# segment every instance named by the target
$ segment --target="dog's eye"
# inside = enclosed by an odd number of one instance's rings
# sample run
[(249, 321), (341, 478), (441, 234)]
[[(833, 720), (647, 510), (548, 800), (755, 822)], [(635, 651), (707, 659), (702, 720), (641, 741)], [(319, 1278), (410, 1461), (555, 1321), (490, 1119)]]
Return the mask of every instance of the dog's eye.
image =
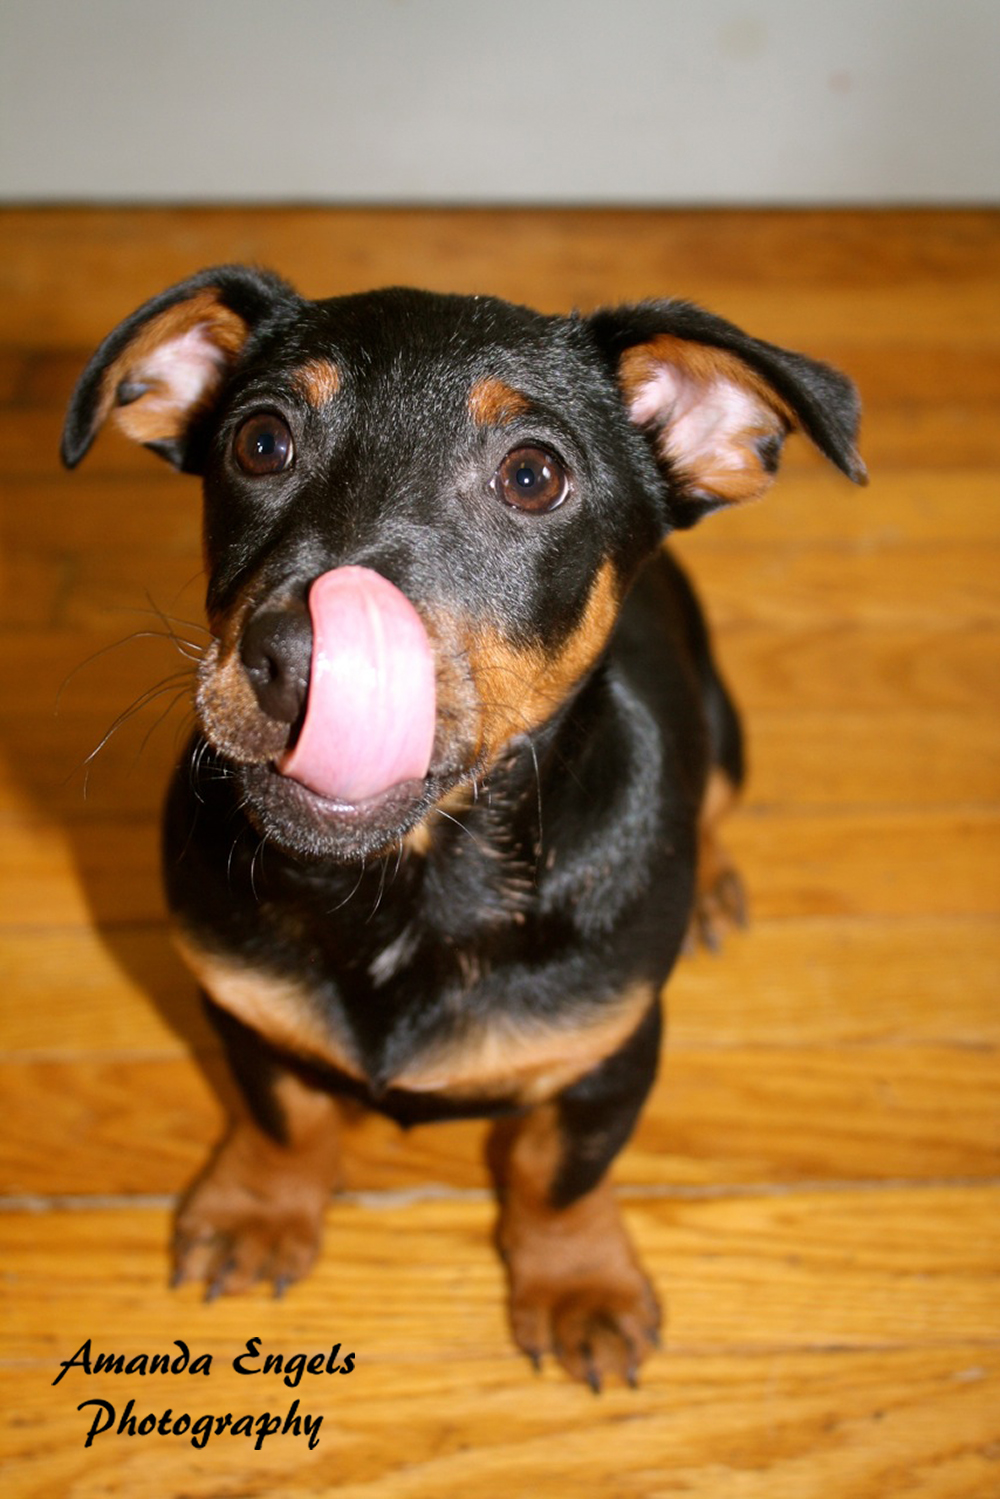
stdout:
[(237, 463), (244, 472), (253, 476), (265, 476), (281, 472), (290, 466), (294, 453), (292, 434), (286, 422), (277, 414), (270, 412), (259, 412), (243, 422), (237, 430), (233, 442), (233, 453)]
[(562, 503), (569, 491), (569, 478), (561, 462), (550, 452), (540, 447), (526, 446), (514, 450), (504, 459), (495, 475), (491, 486), (496, 494), (507, 504), (529, 512), (543, 512), (552, 510)]

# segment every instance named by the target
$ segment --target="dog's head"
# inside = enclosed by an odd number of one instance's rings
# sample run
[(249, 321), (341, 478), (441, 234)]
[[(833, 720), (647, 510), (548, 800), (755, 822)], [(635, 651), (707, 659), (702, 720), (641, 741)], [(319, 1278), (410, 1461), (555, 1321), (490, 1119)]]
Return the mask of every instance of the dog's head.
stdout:
[(64, 462), (78, 464), (106, 417), (178, 468), (204, 476), (207, 605), (213, 640), (200, 670), (197, 705), (202, 734), (238, 775), (249, 815), (279, 844), (297, 855), (354, 859), (393, 845), (455, 788), (483, 778), (506, 750), (557, 715), (603, 653), (630, 581), (665, 535), (716, 508), (754, 498), (772, 482), (786, 434), (799, 427), (854, 481), (865, 477), (854, 447), (858, 405), (850, 383), (826, 366), (763, 343), (690, 304), (663, 301), (564, 319), (482, 297), (453, 297), (397, 289), (310, 303), (272, 274), (228, 265), (201, 273), (144, 305), (105, 340), (83, 374), (70, 406), (63, 441)]

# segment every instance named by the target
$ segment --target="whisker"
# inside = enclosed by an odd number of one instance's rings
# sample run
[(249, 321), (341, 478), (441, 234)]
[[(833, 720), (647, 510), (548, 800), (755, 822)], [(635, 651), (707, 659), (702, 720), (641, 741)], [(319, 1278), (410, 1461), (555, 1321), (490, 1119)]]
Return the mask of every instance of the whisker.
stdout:
[(188, 673), (174, 673), (155, 686), (146, 690), (131, 704), (117, 715), (93, 749), (69, 773), (62, 784), (68, 785), (74, 776), (82, 772), (84, 777), (83, 795), (87, 798), (90, 770), (99, 755), (118, 731), (136, 715), (165, 694), (172, 693), (172, 697), (165, 712), (160, 715), (145, 736), (136, 755), (137, 761), (153, 731), (166, 719), (177, 703), (187, 695)]
[(451, 822), (461, 829), (471, 840), (476, 847), (483, 853), (486, 847), (473, 831), (464, 823), (438, 806), (430, 809), (439, 816)]
[(157, 685), (145, 690), (126, 708), (118, 714), (93, 750), (86, 756), (83, 765), (90, 765), (117, 731), (122, 727), (136, 714), (166, 692), (175, 691), (175, 697), (180, 696), (180, 690), (187, 687), (188, 673), (176, 673), (164, 679)]
[(390, 883), (394, 883), (399, 873), (404, 853), (404, 842), (402, 838), (398, 840), (397, 847), (395, 865), (393, 871), (392, 879)]
[[(205, 623), (167, 614), (155, 601), (147, 590), (146, 597), (149, 603), (151, 611), (169, 627), (181, 625), (211, 639), (211, 632)], [(196, 573), (195, 578), (201, 575)], [(194, 581), (194, 577), (189, 582)]]
[(365, 920), (365, 924), (368, 924), (374, 917), (380, 907), (384, 892), (386, 883), (387, 861), (382, 859), (379, 886), (374, 905)]
[(181, 700), (187, 698), (187, 689), (186, 685), (177, 690), (162, 713), (158, 716), (142, 738), (133, 763), (134, 768), (154, 733), (167, 718)]
[(539, 844), (540, 848), (543, 840), (542, 791), (537, 754), (534, 743), (530, 735), (526, 736), (533, 764), (536, 786)]
[[(201, 651), (191, 655), (187, 650), (182, 649), (177, 636), (166, 631), (148, 630), (137, 630), (122, 638), (98, 649), (78, 663), (68, 672), (57, 690), (54, 706), (54, 714), (59, 715), (63, 697), (70, 684), (79, 673), (104, 656), (138, 640), (147, 639), (165, 639), (177, 647), (183, 657), (193, 664), (198, 664), (202, 658)], [(197, 649), (192, 642), (184, 642), (193, 653)]]
[(262, 872), (264, 850), (269, 837), (265, 833), (259, 840), (251, 857), (249, 872), (250, 884), (253, 897), (256, 903), (260, 905), (260, 901), (256, 885), (256, 869), (259, 858)]
[(354, 886), (345, 898), (331, 909), (327, 914), (332, 914), (341, 909), (350, 901), (357, 892), (360, 887), (366, 872), (366, 863), (362, 859), (361, 870)]

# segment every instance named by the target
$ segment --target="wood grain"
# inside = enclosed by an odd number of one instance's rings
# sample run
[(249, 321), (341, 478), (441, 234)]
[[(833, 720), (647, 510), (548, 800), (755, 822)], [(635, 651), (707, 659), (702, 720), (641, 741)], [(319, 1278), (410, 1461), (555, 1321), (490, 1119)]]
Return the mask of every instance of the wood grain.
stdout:
[[(444, 1203), (337, 1212), (336, 1247), (311, 1280), (279, 1304), (257, 1296), (205, 1305), (163, 1289), (159, 1248), (164, 1214), (142, 1209), (76, 1213), (71, 1243), (57, 1216), (42, 1225), (18, 1218), (5, 1248), (18, 1293), (8, 1326), (13, 1367), (8, 1372), (9, 1453), (37, 1495), (142, 1494), (150, 1466), (180, 1494), (297, 1492), (318, 1495), (326, 1484), (355, 1495), (436, 1494), (580, 1491), (589, 1494), (831, 1494), (876, 1499), (918, 1477), (927, 1495), (986, 1494), (995, 1463), (996, 1304), (990, 1245), (969, 1243), (949, 1191), (800, 1194), (717, 1202), (626, 1206), (628, 1221), (671, 1307), (671, 1356), (654, 1361), (639, 1391), (612, 1390), (588, 1405), (551, 1370), (529, 1380), (505, 1341), (498, 1270), (488, 1253), (489, 1205)], [(86, 1399), (106, 1399), (121, 1413), (130, 1396), (140, 1412), (286, 1412), (293, 1394), (275, 1378), (238, 1376), (230, 1366), (251, 1336), (267, 1351), (326, 1351), (336, 1341), (357, 1352), (357, 1370), (347, 1379), (313, 1378), (302, 1391), (302, 1408), (325, 1418), (314, 1454), (290, 1436), (255, 1454), (221, 1438), (197, 1454), (186, 1440), (104, 1436), (85, 1452)], [(89, 1336), (95, 1349), (129, 1356), (169, 1349), (177, 1336), (214, 1359), (211, 1376), (94, 1376), (71, 1369), (57, 1387), (50, 1382)], [(970, 1224), (987, 1224), (975, 1194), (964, 1194)], [(373, 1276), (391, 1269), (374, 1295)]]
[[(0, 637), (12, 675), (0, 702), (0, 1212), (4, 1492), (21, 1499), (342, 1494), (348, 1499), (533, 1495), (716, 1499), (981, 1499), (1000, 1491), (1000, 1008), (1000, 826), (1000, 423), (1000, 219), (992, 213), (415, 212), (302, 210), (10, 211), (0, 214), (0, 436), (5, 458), (0, 553)], [(748, 720), (751, 786), (725, 834), (750, 887), (753, 925), (722, 953), (683, 961), (668, 987), (669, 1033), (660, 1082), (617, 1172), (626, 1217), (668, 1308), (667, 1345), (635, 1392), (611, 1388), (597, 1402), (549, 1370), (534, 1378), (509, 1343), (478, 1125), (400, 1131), (377, 1118), (354, 1121), (318, 1270), (278, 1304), (262, 1293), (212, 1304), (166, 1287), (170, 1208), (220, 1129), (225, 1088), (213, 1039), (165, 931), (155, 846), (162, 788), (188, 719), (182, 702), (156, 727), (182, 677), (114, 732), (85, 775), (81, 763), (147, 690), (190, 668), (202, 636), (198, 486), (109, 435), (72, 477), (57, 464), (62, 407), (93, 344), (144, 297), (202, 265), (237, 258), (273, 264), (317, 296), (395, 282), (498, 293), (554, 310), (673, 293), (702, 301), (761, 335), (843, 364), (863, 389), (870, 488), (853, 490), (796, 439), (773, 495), (677, 539), (714, 622), (720, 659)], [(239, 1377), (230, 1362), (252, 1335), (284, 1353), (351, 1344), (358, 1370), (303, 1387), (302, 1406), (323, 1413), (322, 1441), (215, 1438), (200, 1452), (184, 1436), (85, 1438), (87, 1397), (145, 1410), (286, 1411), (295, 1393), (276, 1380)], [(87, 1336), (98, 1350), (155, 1353), (181, 1337), (216, 1360), (210, 1380), (56, 1373)]]
[[(614, 1173), (619, 1184), (668, 1190), (677, 1185), (760, 1182), (972, 1179), (1000, 1177), (1000, 1135), (994, 1053), (955, 1046), (834, 1048), (757, 1046), (667, 1051), (660, 1081), (646, 1108), (630, 1150)], [(224, 1129), (220, 1097), (230, 1096), (219, 1055), (205, 1051), (196, 1060), (138, 1057), (93, 1060), (21, 1060), (0, 1066), (0, 1084), (10, 1138), (4, 1153), (0, 1191), (14, 1195), (181, 1193), (191, 1182)], [(470, 1124), (427, 1127), (403, 1134), (390, 1122), (366, 1115), (346, 1136), (342, 1186), (349, 1190), (393, 1190), (433, 1185), (487, 1189), (483, 1125)], [(137, 1097), (143, 1100), (143, 1129), (136, 1137), (128, 1132)]]

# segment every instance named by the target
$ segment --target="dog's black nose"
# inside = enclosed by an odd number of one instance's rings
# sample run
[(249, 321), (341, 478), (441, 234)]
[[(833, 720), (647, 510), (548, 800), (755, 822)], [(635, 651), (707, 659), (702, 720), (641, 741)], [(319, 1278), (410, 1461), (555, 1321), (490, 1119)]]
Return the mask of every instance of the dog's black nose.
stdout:
[(309, 613), (305, 606), (294, 604), (282, 609), (265, 609), (251, 619), (245, 630), (240, 650), (240, 656), (261, 708), (268, 717), (282, 723), (295, 724), (304, 708), (308, 686), (312, 645), (312, 631)]

